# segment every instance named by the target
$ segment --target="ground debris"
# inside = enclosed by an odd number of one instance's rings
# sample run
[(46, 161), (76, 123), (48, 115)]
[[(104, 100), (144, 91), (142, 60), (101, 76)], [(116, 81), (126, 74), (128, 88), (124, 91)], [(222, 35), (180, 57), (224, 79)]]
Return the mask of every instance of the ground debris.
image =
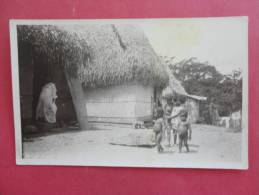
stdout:
[(137, 131), (129, 131), (124, 133), (126, 134), (116, 137), (112, 137), (109, 142), (111, 144), (115, 145), (134, 146), (154, 146), (155, 144), (155, 136), (152, 130), (148, 129), (140, 129)]

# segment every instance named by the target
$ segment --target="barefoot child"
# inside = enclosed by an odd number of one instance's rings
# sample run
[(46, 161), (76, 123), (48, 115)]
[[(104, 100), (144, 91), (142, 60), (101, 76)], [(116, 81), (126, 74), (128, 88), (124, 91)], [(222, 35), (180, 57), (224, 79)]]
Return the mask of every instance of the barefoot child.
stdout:
[(156, 118), (155, 123), (153, 129), (155, 133), (155, 139), (158, 152), (162, 152), (163, 151), (163, 147), (161, 145), (162, 138), (163, 132), (163, 109), (161, 108), (162, 109), (158, 109), (156, 114)]
[(191, 128), (191, 124), (187, 121), (187, 117), (188, 115), (187, 111), (182, 111), (180, 114), (180, 122), (179, 122), (177, 130), (179, 138), (179, 152), (181, 153), (183, 144), (186, 148), (187, 152), (189, 152), (188, 141), (188, 139), (191, 140), (191, 135), (192, 131)]
[(164, 131), (165, 131), (168, 143), (169, 148), (171, 145), (171, 133), (172, 129), (171, 118), (172, 120), (171, 116), (173, 108), (173, 105), (172, 98), (168, 98), (170, 99), (167, 99), (167, 103), (164, 107), (164, 121), (165, 127)]
[(177, 143), (177, 127), (180, 120), (180, 114), (184, 109), (179, 100), (177, 102), (176, 100), (175, 106), (172, 111), (171, 118), (171, 122), (173, 131), (174, 145), (178, 144)]

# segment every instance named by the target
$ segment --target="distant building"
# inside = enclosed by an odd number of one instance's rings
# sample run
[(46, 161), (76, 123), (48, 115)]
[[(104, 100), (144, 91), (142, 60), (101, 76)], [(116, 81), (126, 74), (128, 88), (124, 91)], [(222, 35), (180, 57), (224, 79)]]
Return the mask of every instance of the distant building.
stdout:
[(230, 116), (229, 124), (230, 128), (237, 129), (241, 130), (242, 128), (242, 112), (240, 109), (239, 111), (232, 113)]
[(205, 97), (195, 95), (191, 95), (187, 93), (182, 85), (179, 80), (177, 80), (169, 68), (170, 67), (167, 67), (167, 71), (169, 75), (169, 85), (163, 90), (162, 94), (163, 100), (163, 104), (165, 104), (167, 98), (171, 98), (175, 96), (181, 96), (185, 97), (186, 101), (185, 103), (185, 107), (188, 111), (188, 119), (189, 119), (191, 123), (197, 123), (200, 118), (200, 103), (201, 103), (207, 100), (207, 98)]

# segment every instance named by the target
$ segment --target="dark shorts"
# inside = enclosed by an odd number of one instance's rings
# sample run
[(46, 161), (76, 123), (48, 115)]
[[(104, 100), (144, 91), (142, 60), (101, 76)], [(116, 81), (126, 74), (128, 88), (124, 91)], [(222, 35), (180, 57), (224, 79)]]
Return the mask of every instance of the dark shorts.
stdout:
[(156, 141), (157, 145), (159, 143), (161, 143), (162, 139), (162, 132), (158, 133), (156, 135)]
[(167, 128), (168, 126), (171, 130), (172, 126), (171, 119), (167, 119), (166, 123), (167, 122), (166, 126), (167, 124)]
[(183, 133), (179, 133), (179, 139), (182, 140), (187, 140), (188, 138), (188, 132), (181, 132)]

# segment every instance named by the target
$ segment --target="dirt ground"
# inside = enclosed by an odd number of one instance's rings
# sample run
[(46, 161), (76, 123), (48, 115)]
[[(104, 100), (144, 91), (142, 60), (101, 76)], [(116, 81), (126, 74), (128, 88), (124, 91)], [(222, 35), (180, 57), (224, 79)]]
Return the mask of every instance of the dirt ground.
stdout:
[(241, 162), (241, 138), (242, 133), (228, 129), (219, 127), (195, 124), (192, 128), (193, 129), (192, 140), (189, 142), (190, 152), (186, 153), (183, 147), (183, 153), (178, 153), (178, 146), (168, 147), (166, 141), (162, 142), (165, 150), (162, 154), (158, 153), (155, 147), (135, 147), (110, 144), (114, 138), (119, 139), (130, 132), (137, 131), (142, 131), (123, 127), (114, 127), (106, 128), (106, 130), (93, 130), (83, 131), (73, 130), (65, 132), (44, 135), (27, 138), (24, 139), (23, 146), (23, 154), (25, 159), (44, 159), (46, 163), (49, 160), (54, 162), (56, 160), (65, 164), (71, 164), (71, 162), (81, 162), (78, 164), (99, 165), (131, 165), (138, 166), (142, 165), (151, 166), (158, 166), (158, 165), (167, 167), (175, 164), (184, 163), (201, 163), (205, 166), (211, 166), (211, 163), (236, 163)]

